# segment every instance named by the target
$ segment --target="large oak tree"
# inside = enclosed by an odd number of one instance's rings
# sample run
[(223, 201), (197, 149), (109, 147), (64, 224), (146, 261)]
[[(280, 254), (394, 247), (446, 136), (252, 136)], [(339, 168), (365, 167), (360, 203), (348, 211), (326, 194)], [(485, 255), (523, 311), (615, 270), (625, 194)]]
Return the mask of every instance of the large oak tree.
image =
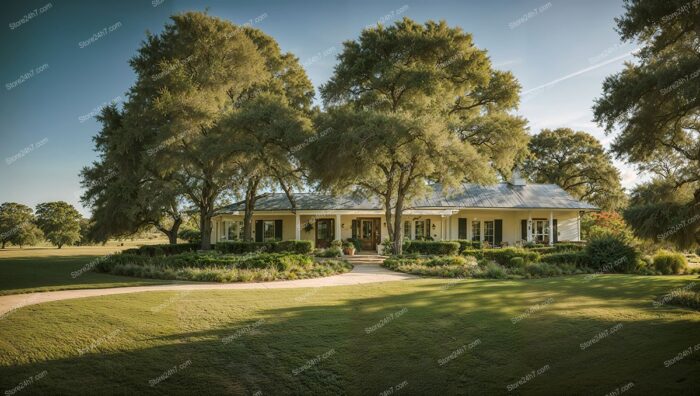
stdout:
[(617, 132), (612, 148), (619, 157), (640, 165), (648, 164), (661, 156), (673, 155), (677, 161), (671, 183), (671, 191), (689, 188), (693, 190), (692, 198), (685, 202), (658, 202), (632, 207), (625, 212), (625, 218), (633, 227), (638, 236), (672, 241), (682, 247), (700, 243), (700, 58), (700, 5), (684, 0), (657, 1), (653, 0), (627, 0), (625, 4), (626, 13), (616, 20), (621, 39), (639, 43), (641, 50), (637, 53), (635, 62), (629, 62), (622, 71), (607, 78), (603, 85), (603, 96), (597, 100), (594, 108), (595, 119), (611, 133)]
[(104, 108), (97, 118), (102, 125), (102, 130), (93, 139), (100, 159), (81, 171), (81, 183), (85, 190), (81, 201), (92, 209), (92, 222), (89, 233), (90, 239), (103, 242), (110, 238), (130, 235), (146, 227), (152, 226), (165, 234), (171, 244), (176, 243), (179, 228), (183, 221), (182, 207), (183, 195), (178, 189), (177, 184), (159, 177), (147, 167), (148, 157), (153, 150), (143, 150), (144, 140), (124, 139), (127, 133), (123, 126), (124, 113), (115, 106), (109, 106)]
[(202, 249), (210, 249), (211, 221), (216, 203), (234, 187), (235, 174), (239, 169), (237, 141), (231, 131), (221, 122), (236, 111), (236, 100), (253, 87), (271, 77), (264, 65), (264, 60), (255, 44), (239, 26), (201, 13), (189, 12), (171, 17), (172, 21), (160, 35), (150, 35), (130, 63), (137, 75), (137, 81), (130, 91), (130, 100), (125, 106), (125, 138), (146, 142), (151, 155), (143, 158), (145, 167), (158, 179), (173, 183), (199, 213)]
[(441, 183), (445, 193), (463, 181), (486, 183), (495, 181), (498, 174), (508, 176), (514, 162), (524, 157), (528, 138), (524, 130), (525, 121), (509, 113), (517, 107), (520, 87), (511, 73), (494, 70), (485, 51), (475, 46), (470, 35), (443, 22), (428, 22), (422, 25), (405, 18), (390, 27), (380, 26), (362, 31), (359, 39), (345, 42), (332, 77), (320, 90), (328, 113), (318, 118), (316, 139), (305, 151), (312, 177), (324, 188), (338, 192), (353, 189), (359, 194), (376, 197), (384, 204), (389, 235), (396, 253), (402, 252), (401, 218), (403, 211), (411, 206), (413, 200), (430, 189), (429, 183)]
[(524, 165), (524, 171), (533, 182), (540, 183), (546, 183), (557, 184), (573, 196), (578, 199), (592, 203), (605, 210), (614, 210), (620, 208), (625, 202), (625, 195), (621, 185), (619, 172), (612, 162), (611, 157), (596, 138), (584, 131), (574, 131), (568, 128), (560, 128), (553, 130), (545, 129), (531, 138), (529, 145), (531, 155)]

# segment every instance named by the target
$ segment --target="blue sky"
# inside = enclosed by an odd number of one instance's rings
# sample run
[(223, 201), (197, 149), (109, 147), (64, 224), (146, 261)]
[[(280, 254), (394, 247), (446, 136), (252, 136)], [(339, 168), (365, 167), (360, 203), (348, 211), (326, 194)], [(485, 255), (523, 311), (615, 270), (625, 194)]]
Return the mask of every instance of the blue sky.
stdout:
[[(487, 50), (496, 68), (511, 70), (521, 83), (524, 93), (519, 113), (528, 119), (531, 134), (543, 128), (569, 127), (592, 133), (608, 145), (611, 138), (592, 122), (591, 108), (605, 77), (620, 70), (634, 48), (631, 43), (621, 43), (614, 29), (614, 18), (623, 12), (622, 1), (601, 0), (583, 1), (376, 1), (195, 1), (152, 0), (105, 2), (46, 0), (4, 1), (0, 8), (4, 24), (0, 28), (1, 80), (0, 107), (0, 202), (14, 201), (33, 206), (44, 201), (65, 200), (75, 205), (85, 214), (89, 214), (80, 204), (79, 170), (95, 159), (92, 138), (100, 128), (93, 116), (107, 102), (124, 100), (126, 91), (136, 79), (128, 64), (148, 31), (159, 32), (171, 14), (189, 10), (208, 10), (209, 14), (240, 24), (250, 22), (278, 40), (282, 49), (298, 56), (316, 88), (329, 79), (343, 41), (356, 38), (364, 27), (381, 21), (391, 23), (404, 16), (420, 21), (443, 19), (472, 33), (476, 44)], [(631, 167), (618, 162), (625, 187), (631, 188), (641, 179)]]

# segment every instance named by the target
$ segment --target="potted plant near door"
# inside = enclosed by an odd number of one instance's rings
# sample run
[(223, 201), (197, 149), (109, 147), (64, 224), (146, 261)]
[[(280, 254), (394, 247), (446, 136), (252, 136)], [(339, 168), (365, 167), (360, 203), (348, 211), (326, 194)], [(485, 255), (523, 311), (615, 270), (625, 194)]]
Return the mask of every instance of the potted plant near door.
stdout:
[(355, 245), (351, 242), (344, 242), (343, 245), (343, 252), (345, 255), (352, 256), (354, 255), (356, 250)]

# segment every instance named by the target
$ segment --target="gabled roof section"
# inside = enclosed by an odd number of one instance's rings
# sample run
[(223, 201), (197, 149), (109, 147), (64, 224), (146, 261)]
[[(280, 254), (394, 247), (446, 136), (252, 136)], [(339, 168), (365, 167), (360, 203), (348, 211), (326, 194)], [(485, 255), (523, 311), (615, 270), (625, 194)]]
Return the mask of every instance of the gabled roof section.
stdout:
[[(552, 209), (597, 210), (595, 206), (575, 199), (560, 187), (552, 184), (530, 184), (517, 186), (509, 183), (500, 183), (491, 185), (463, 184), (461, 188), (454, 189), (443, 194), (440, 186), (436, 185), (433, 192), (429, 196), (416, 200), (412, 206), (406, 209), (436, 208), (447, 209), (493, 208), (514, 209)], [(296, 193), (295, 197), (298, 210), (383, 210), (382, 204), (376, 199), (364, 199), (347, 196), (334, 197), (329, 195), (317, 193)], [(284, 193), (269, 193), (261, 196), (257, 201), (255, 207), (255, 211), (286, 211), (291, 210), (291, 205)], [(218, 209), (215, 214), (231, 213), (245, 210), (245, 202), (240, 202)]]

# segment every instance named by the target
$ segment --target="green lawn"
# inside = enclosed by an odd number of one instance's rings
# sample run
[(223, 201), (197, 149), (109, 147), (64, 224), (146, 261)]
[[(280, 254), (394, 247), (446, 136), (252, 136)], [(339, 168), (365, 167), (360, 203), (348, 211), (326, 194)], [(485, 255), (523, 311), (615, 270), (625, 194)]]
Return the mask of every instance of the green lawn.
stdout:
[[(471, 280), (455, 282), (427, 279), (389, 283), (313, 289), (175, 292), (155, 292), (62, 301), (27, 307), (11, 312), (0, 321), (0, 390), (10, 390), (31, 377), (21, 393), (162, 394), (255, 394), (258, 390), (266, 394), (377, 394), (393, 388), (393, 394), (506, 394), (508, 387), (538, 368), (543, 372), (524, 382), (512, 394), (606, 394), (633, 382), (629, 394), (691, 394), (700, 389), (700, 349), (667, 368), (663, 363), (700, 342), (700, 313), (687, 309), (651, 306), (653, 299), (696, 280), (697, 276), (650, 277), (608, 274), (589, 281), (583, 276), (517, 281)], [(523, 319), (513, 325), (513, 317)]]
[(134, 278), (89, 272), (84, 272), (74, 278), (71, 274), (79, 270), (92, 261), (135, 245), (130, 243), (123, 246), (111, 244), (107, 246), (65, 247), (58, 249), (51, 247), (36, 247), (20, 249), (12, 247), (0, 251), (0, 295), (56, 290), (133, 286), (172, 283), (168, 281)]

